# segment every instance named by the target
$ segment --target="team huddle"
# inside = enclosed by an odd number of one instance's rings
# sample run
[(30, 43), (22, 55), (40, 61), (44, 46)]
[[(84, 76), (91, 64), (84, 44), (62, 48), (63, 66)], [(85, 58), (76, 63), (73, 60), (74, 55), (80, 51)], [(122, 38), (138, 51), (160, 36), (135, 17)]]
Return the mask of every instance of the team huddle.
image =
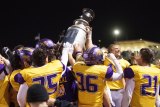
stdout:
[[(92, 31), (88, 29), (88, 33), (86, 41), (85, 47), (81, 47), (77, 42), (77, 44), (63, 43), (61, 50), (57, 50), (57, 44), (53, 43), (52, 39), (42, 39), (37, 43), (35, 47), (26, 47), (22, 45), (16, 46), (9, 55), (9, 49), (6, 49), (5, 52), (8, 56), (0, 56), (0, 107), (63, 107), (64, 101), (69, 105), (64, 107), (131, 107), (160, 107), (159, 91), (160, 77), (160, 66), (152, 64), (154, 55), (151, 49), (146, 48), (142, 48), (139, 53), (135, 58), (135, 63), (131, 63), (126, 60), (122, 57), (119, 45), (115, 44), (111, 44), (107, 49), (98, 47), (92, 43)], [(48, 97), (45, 97), (44, 94), (36, 96), (29, 96), (30, 91), (27, 91), (35, 84), (39, 84), (43, 86), (48, 93)], [(37, 88), (32, 92), (39, 92), (41, 88)]]

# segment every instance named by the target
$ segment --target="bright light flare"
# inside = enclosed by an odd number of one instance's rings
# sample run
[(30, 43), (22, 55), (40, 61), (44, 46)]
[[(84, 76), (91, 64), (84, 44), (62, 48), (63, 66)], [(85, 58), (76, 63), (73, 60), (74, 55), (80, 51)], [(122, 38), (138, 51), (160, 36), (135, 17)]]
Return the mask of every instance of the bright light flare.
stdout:
[(117, 28), (115, 31), (114, 29), (114, 34), (117, 35), (121, 34), (120, 33), (120, 32)]

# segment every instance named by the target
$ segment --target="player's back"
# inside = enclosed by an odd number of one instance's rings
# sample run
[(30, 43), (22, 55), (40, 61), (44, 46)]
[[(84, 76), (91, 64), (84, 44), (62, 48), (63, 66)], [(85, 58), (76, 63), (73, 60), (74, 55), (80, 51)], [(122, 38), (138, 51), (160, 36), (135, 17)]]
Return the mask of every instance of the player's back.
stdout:
[(77, 104), (81, 107), (102, 107), (103, 100), (103, 96), (105, 85), (105, 78), (107, 70), (108, 67), (104, 65), (97, 65), (87, 66), (83, 63), (76, 63), (73, 67), (73, 72), (74, 70), (78, 83), (79, 90), (78, 92), (78, 96), (79, 104)]
[(133, 70), (134, 74), (135, 86), (130, 106), (133, 107), (154, 107), (156, 103), (156, 96), (155, 96), (160, 79), (160, 70), (156, 68), (152, 67), (140, 66), (131, 66), (130, 68)]
[(31, 86), (32, 84), (36, 84), (36, 83), (44, 85), (44, 86), (47, 90), (47, 91), (50, 96), (50, 97), (55, 98), (56, 98), (56, 94), (58, 86), (58, 83), (60, 79), (62, 71), (63, 71), (63, 66), (61, 62), (57, 60), (55, 61), (53, 61), (41, 67), (36, 67), (38, 68), (31, 67), (25, 70), (23, 70), (20, 72), (22, 75), (22, 76), (26, 82), (28, 86)]
[(4, 79), (5, 80), (0, 80), (0, 107), (9, 107), (9, 88), (8, 90), (9, 86), (9, 76), (5, 76)]

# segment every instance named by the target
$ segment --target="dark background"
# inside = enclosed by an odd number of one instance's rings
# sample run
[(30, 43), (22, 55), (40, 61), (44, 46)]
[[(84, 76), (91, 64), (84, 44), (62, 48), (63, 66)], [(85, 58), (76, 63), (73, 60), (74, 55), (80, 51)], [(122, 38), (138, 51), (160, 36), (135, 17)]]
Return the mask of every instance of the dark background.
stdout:
[(67, 30), (68, 27), (72, 25), (74, 20), (78, 18), (82, 13), (82, 8), (91, 8), (95, 13), (95, 18), (90, 24), (93, 29), (93, 40), (95, 44), (98, 44), (98, 40), (101, 40), (101, 46), (107, 46), (115, 41), (115, 38), (113, 34), (113, 29), (118, 28), (121, 30), (121, 33), (117, 39), (118, 40), (129, 40), (138, 39), (142, 38), (142, 39), (151, 41), (160, 42), (160, 8), (159, 3), (153, 0), (147, 1), (149, 0), (126, 0), (128, 1), (122, 0), (64, 0), (60, 0), (56, 1), (56, 0), (49, 1), (45, 0), (41, 1), (31, 0), (33, 1), (16, 1), (12, 4), (13, 3), (7, 3), (7, 7), (2, 10), (3, 15), (1, 15), (3, 18), (1, 25), (0, 35), (1, 37), (0, 41), (1, 45), (0, 49), (4, 46), (9, 46), (7, 47), (12, 48), (17, 45), (22, 44), (26, 46), (35, 46), (35, 42), (34, 37), (39, 33), (41, 34), (41, 38), (49, 38), (56, 42), (58, 41), (59, 35), (63, 30)]

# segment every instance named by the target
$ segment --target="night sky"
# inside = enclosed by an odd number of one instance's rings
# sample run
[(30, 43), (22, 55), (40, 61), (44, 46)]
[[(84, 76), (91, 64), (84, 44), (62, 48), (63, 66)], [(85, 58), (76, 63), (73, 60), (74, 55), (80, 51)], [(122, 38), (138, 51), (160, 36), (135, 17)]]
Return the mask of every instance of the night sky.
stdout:
[(160, 42), (160, 7), (158, 2), (154, 2), (154, 0), (126, 0), (128, 1), (122, 0), (57, 0), (59, 1), (53, 0), (48, 0), (38, 1), (32, 0), (31, 2), (22, 0), (21, 2), (15, 2), (13, 6), (10, 2), (10, 4), (3, 12), (5, 17), (3, 21), (3, 26), (0, 33), (1, 37), (0, 41), (1, 47), (6, 46), (12, 48), (17, 45), (22, 44), (26, 46), (34, 46), (35, 42), (34, 37), (39, 33), (41, 34), (41, 38), (49, 38), (56, 42), (57, 42), (59, 38), (59, 34), (64, 30), (65, 30), (72, 25), (74, 20), (79, 18), (82, 13), (82, 8), (88, 8), (92, 9), (95, 13), (95, 19), (89, 24), (93, 29), (93, 40), (96, 45), (99, 39), (101, 42), (101, 46), (108, 46), (109, 44), (114, 42), (115, 38), (113, 34), (113, 29), (118, 28), (121, 30), (121, 33), (117, 39), (118, 40), (128, 40), (139, 39), (141, 38), (145, 40)]

